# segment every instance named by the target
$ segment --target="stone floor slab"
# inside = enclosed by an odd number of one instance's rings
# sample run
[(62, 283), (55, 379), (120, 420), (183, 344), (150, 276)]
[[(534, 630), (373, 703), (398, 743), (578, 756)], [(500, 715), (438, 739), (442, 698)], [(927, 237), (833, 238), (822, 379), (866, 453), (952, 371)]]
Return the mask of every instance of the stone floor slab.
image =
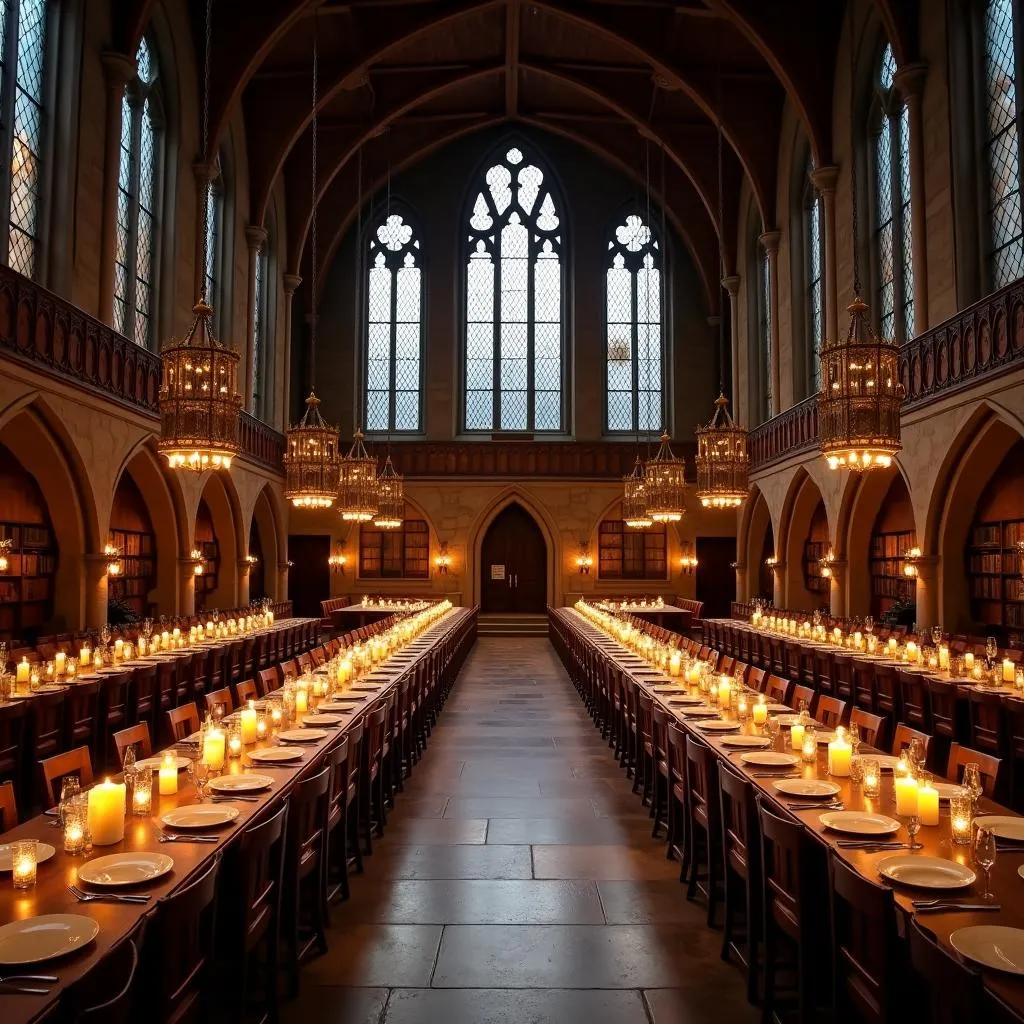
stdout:
[(431, 1021), (449, 1024), (569, 1024), (575, 1022), (590, 1024), (649, 1024), (640, 992), (566, 990), (400, 990), (392, 993), (383, 1024), (426, 1024)]

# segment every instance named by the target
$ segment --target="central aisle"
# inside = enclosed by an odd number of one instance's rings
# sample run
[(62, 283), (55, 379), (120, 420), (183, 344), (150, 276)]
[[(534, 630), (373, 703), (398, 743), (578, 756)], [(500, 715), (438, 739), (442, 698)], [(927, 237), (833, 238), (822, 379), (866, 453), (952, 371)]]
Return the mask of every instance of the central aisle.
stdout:
[(650, 839), (651, 822), (590, 720), (548, 640), (514, 637), (477, 640), (423, 756), (362, 876), (354, 876), (351, 901), (333, 908), (329, 952), (303, 969), (301, 998), (283, 1007), (286, 1021), (320, 1019), (337, 1024), (650, 1024), (754, 1022), (758, 1014), (745, 1002), (742, 974), (719, 959), (721, 933), (706, 929), (703, 906), (686, 903), (677, 863), (666, 859), (664, 843)]

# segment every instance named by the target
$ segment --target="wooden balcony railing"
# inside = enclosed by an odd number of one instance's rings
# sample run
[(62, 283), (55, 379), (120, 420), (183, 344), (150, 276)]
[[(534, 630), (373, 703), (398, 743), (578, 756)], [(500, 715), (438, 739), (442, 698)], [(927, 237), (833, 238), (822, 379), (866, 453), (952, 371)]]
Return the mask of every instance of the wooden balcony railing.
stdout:
[[(7, 267), (0, 265), (0, 354), (153, 419), (156, 429), (161, 367), (158, 357), (71, 304)], [(283, 435), (243, 412), (240, 433), (243, 457), (280, 472), (284, 441)]]
[[(902, 346), (899, 358), (899, 373), (906, 393), (902, 409), (919, 409), (934, 401), (994, 378), (1011, 369), (1024, 367), (1024, 281), (1018, 281), (990, 295)], [(750, 435), (751, 471), (758, 472), (777, 462), (815, 447), (818, 439), (816, 397), (811, 397), (755, 428)]]

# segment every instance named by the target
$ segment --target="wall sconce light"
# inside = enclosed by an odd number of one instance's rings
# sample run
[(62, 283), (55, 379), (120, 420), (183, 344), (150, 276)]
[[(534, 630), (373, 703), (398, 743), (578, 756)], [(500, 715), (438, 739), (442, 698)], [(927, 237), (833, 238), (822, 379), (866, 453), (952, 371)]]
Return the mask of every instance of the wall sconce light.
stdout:
[(290, 569), (291, 568), (295, 565), (294, 561), (289, 559), (290, 560), (286, 560), (285, 564), (286, 568)]
[(250, 553), (245, 556), (245, 561), (248, 565), (250, 569), (257, 565), (259, 562), (259, 558), (255, 555)]
[(922, 556), (922, 552), (920, 548), (915, 546), (905, 552), (904, 558), (903, 575), (909, 578), (916, 578), (919, 574), (918, 564)]
[(577, 570), (581, 575), (589, 575), (593, 564), (593, 559), (589, 552), (589, 545), (584, 541), (580, 541), (579, 548), (579, 552), (576, 557), (575, 562)]
[(13, 543), (13, 539), (7, 538), (0, 541), (0, 573), (6, 573), (9, 568), (9, 553)]
[[(1024, 579), (1024, 539), (1016, 541), (1016, 546), (1018, 572), (1022, 579)], [(0, 558), (2, 558), (2, 554), (3, 542), (0, 542)]]
[(688, 575), (693, 575), (694, 571), (698, 566), (698, 560), (693, 549), (688, 547), (679, 560), (680, 569), (682, 574)]
[(193, 563), (193, 571), (194, 575), (199, 576), (204, 574), (204, 559), (202, 551), (197, 547), (191, 550), (190, 557)]
[(108, 560), (106, 568), (107, 575), (115, 577), (121, 575), (122, 569), (122, 565), (119, 559), (120, 553), (117, 547), (110, 542), (104, 546), (103, 554)]
[(448, 546), (446, 541), (441, 541), (439, 547), (439, 551), (435, 559), (435, 567), (440, 575), (448, 575), (451, 560), (448, 551)]
[(778, 565), (778, 560), (775, 555), (771, 555), (765, 559), (765, 565), (774, 570)]
[(820, 574), (822, 578), (829, 579), (833, 576), (833, 570), (832, 566), (835, 559), (834, 553), (831, 549), (826, 555), (819, 559)]
[(344, 574), (345, 569), (347, 562), (347, 557), (344, 552), (344, 546), (342, 545), (329, 555), (328, 564), (332, 572), (338, 574)]

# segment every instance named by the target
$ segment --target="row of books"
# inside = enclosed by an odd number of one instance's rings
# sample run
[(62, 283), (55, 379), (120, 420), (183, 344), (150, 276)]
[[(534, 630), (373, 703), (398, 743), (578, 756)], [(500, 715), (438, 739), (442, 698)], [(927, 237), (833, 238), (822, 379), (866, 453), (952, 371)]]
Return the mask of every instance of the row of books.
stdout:
[(122, 531), (113, 531), (113, 542), (124, 557), (143, 556), (152, 555), (154, 550), (154, 537), (148, 533), (142, 533)]
[(913, 580), (904, 576), (876, 575), (872, 574), (872, 593), (876, 596), (892, 598), (902, 598), (912, 595), (915, 585)]
[(1004, 522), (979, 524), (972, 531), (971, 545), (975, 547), (992, 547), (1013, 549), (1019, 540), (1024, 540), (1024, 520)]
[(1016, 577), (1002, 577), (994, 576), (979, 576), (970, 578), (970, 596), (977, 599), (1014, 602), (1024, 601), (1024, 581)]
[(875, 559), (893, 559), (902, 558), (908, 550), (915, 546), (914, 533), (909, 531), (895, 533), (877, 534), (872, 537), (871, 548), (871, 557)]

